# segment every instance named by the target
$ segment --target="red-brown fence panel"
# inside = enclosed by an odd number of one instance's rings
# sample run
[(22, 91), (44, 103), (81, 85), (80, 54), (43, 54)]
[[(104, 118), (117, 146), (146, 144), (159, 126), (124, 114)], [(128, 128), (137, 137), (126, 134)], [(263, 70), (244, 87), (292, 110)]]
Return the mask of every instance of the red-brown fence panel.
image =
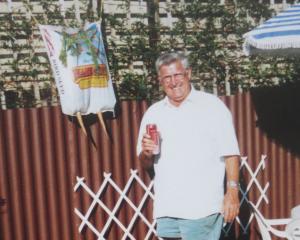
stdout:
[[(141, 170), (135, 152), (135, 148), (140, 120), (147, 107), (146, 102), (122, 101), (116, 117), (106, 116), (105, 121), (111, 137), (107, 138), (95, 117), (89, 115), (84, 118), (88, 131), (88, 138), (79, 127), (75, 119), (62, 114), (60, 107), (49, 107), (29, 109), (0, 110), (0, 240), (77, 240), (81, 239), (88, 240), (98, 239), (95, 233), (85, 226), (79, 234), (79, 228), (82, 222), (75, 212), (75, 208), (86, 214), (94, 200), (81, 188), (74, 192), (74, 188), (77, 182), (77, 177), (84, 177), (85, 183), (96, 194), (105, 179), (105, 173), (111, 173), (111, 177), (122, 191), (131, 176), (131, 169), (138, 169), (137, 174), (147, 187), (151, 183), (145, 171)], [(299, 158), (274, 141), (269, 139), (256, 125), (257, 118), (250, 93), (222, 98), (232, 112), (236, 128), (242, 156), (247, 158), (247, 163), (254, 172), (261, 165), (262, 155), (266, 155), (264, 169), (260, 169), (255, 177), (263, 189), (269, 183), (265, 194), (268, 199), (269, 205), (262, 198), (259, 208), (266, 218), (290, 218), (290, 209), (300, 203), (300, 162)], [(254, 218), (246, 232), (237, 224), (233, 225), (228, 239), (259, 239), (257, 226)], [(122, 201), (120, 210), (116, 211), (116, 215), (121, 223), (125, 226), (129, 225), (134, 217), (136, 212), (128, 202)], [(120, 193), (116, 192), (111, 185), (107, 185), (100, 197), (111, 211), (120, 199)], [(110, 216), (97, 204), (92, 211), (90, 220), (93, 225), (100, 229), (104, 227)], [(130, 233), (136, 240), (145, 239), (149, 226), (138, 216)], [(138, 206), (145, 195), (145, 190), (135, 181), (126, 196), (130, 201)], [(112, 224), (105, 235), (106, 239), (118, 240), (123, 238), (124, 232), (117, 224)], [(255, 203), (261, 198), (262, 193), (255, 183), (245, 196)], [(150, 196), (141, 210), (146, 219), (152, 222), (152, 201)], [(240, 217), (242, 223), (246, 223), (251, 215), (245, 201), (242, 205)], [(245, 188), (251, 180), (251, 173), (243, 171), (241, 182)], [(156, 239), (152, 234), (150, 239)]]

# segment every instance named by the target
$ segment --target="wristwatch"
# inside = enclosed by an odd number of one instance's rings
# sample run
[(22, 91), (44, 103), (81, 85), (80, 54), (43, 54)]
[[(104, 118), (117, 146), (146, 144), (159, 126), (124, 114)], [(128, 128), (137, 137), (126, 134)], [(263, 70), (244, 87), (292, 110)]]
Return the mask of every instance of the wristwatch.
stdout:
[(236, 188), (238, 188), (239, 185), (237, 181), (232, 180), (228, 180), (230, 181), (227, 181), (227, 187)]

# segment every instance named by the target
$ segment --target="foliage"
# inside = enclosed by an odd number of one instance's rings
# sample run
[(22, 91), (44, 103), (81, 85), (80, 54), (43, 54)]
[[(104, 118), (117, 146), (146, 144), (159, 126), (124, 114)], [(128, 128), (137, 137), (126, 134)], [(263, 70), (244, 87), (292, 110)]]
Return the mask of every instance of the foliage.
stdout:
[[(162, 93), (159, 87), (154, 66), (155, 60), (161, 52), (173, 50), (180, 50), (188, 52), (193, 71), (193, 82), (196, 87), (222, 95), (246, 90), (252, 87), (273, 85), (296, 81), (299, 77), (300, 71), (300, 64), (298, 59), (290, 58), (263, 57), (257, 56), (245, 57), (242, 53), (243, 34), (274, 14), (267, 4), (251, 0), (226, 0), (222, 6), (219, 0), (202, 1), (198, 0), (188, 0), (185, 4), (173, 1), (163, 9), (156, 9), (151, 5), (152, 1), (147, 1), (147, 10), (129, 17), (131, 1), (122, 1), (118, 8), (123, 10), (124, 14), (105, 14), (101, 11), (94, 13), (91, 9), (91, 1), (82, 0), (84, 7), (81, 11), (81, 22), (76, 20), (74, 6), (69, 8), (62, 14), (58, 2), (53, 0), (41, 0), (38, 4), (42, 6), (43, 12), (35, 13), (35, 17), (41, 24), (62, 25), (72, 27), (82, 27), (85, 22), (98, 20), (100, 15), (102, 16), (102, 28), (111, 74), (116, 87), (117, 94), (122, 99), (142, 99), (155, 100), (161, 97)], [(30, 83), (37, 84), (43, 89), (51, 89), (52, 97), (52, 104), (57, 102), (58, 97), (47, 56), (36, 51), (36, 46), (42, 40), (37, 33), (37, 26), (33, 17), (30, 18), (20, 10), (0, 15), (0, 28), (2, 33), (0, 41), (1, 49), (12, 57), (1, 66), (0, 79), (1, 90), (18, 89), (20, 93), (15, 101), (14, 107), (23, 106), (26, 102), (23, 96), (28, 96), (33, 101), (31, 94), (26, 93), (22, 86)], [(79, 40), (73, 39), (68, 36), (65, 40), (65, 50), (69, 49), (78, 54), (77, 47), (78, 41), (86, 41), (84, 36)], [(171, 16), (177, 20), (171, 25), (166, 24), (162, 18), (156, 20), (154, 16), (159, 11)], [(28, 9), (34, 10), (34, 6), (37, 2), (26, 3)], [(39, 102), (34, 102), (30, 106), (39, 105)], [(50, 98), (47, 94), (47, 104)], [(65, 58), (63, 52), (61, 58)]]
[[(149, 35), (150, 27), (144, 23), (147, 15), (143, 15), (139, 16), (139, 21), (131, 24), (128, 23), (129, 20), (116, 18), (118, 17), (106, 15), (104, 23), (104, 27), (114, 29), (119, 35), (118, 39), (111, 37), (107, 39), (108, 51), (108, 58), (110, 65), (110, 69), (112, 73), (112, 77), (117, 84), (118, 95), (119, 95), (121, 99), (140, 99), (141, 95), (148, 99), (157, 99), (160, 95), (156, 74), (154, 68), (154, 63), (164, 43), (160, 43), (156, 51), (149, 45)], [(141, 64), (137, 66), (133, 64), (137, 63), (137, 62)], [(132, 79), (133, 83), (129, 83), (130, 79)], [(125, 85), (130, 88), (126, 90)], [(134, 82), (137, 86), (133, 87)], [(142, 93), (138, 92), (142, 89)]]
[(120, 85), (119, 88), (120, 92), (121, 92), (128, 97), (126, 98), (140, 100), (146, 99), (150, 96), (148, 96), (149, 93), (146, 82), (146, 76), (136, 74), (129, 72), (130, 73), (125, 73), (123, 76), (123, 80)]
[(203, 87), (209, 90), (217, 89), (219, 94), (225, 94), (226, 84), (231, 85), (231, 94), (237, 91), (246, 90), (252, 87), (280, 84), (295, 80), (290, 74), (295, 75), (294, 69), (298, 63), (294, 59), (270, 57), (246, 57), (241, 54), (241, 50), (243, 41), (242, 35), (253, 28), (261, 22), (271, 17), (274, 12), (265, 5), (256, 1), (227, 1), (225, 5), (220, 5), (218, 0), (211, 1), (207, 4), (196, 0), (187, 5), (172, 8), (180, 20), (176, 24), (174, 30), (179, 35), (182, 40), (184, 49), (189, 49), (191, 61), (193, 65), (194, 75), (198, 78), (195, 82), (199, 87)]
[[(72, 16), (75, 7), (70, 8), (65, 12), (65, 16), (62, 15), (59, 5), (54, 0), (43, 0), (38, 3), (43, 8), (43, 13), (31, 14), (30, 17), (20, 9), (15, 10), (10, 13), (2, 13), (0, 16), (0, 27), (2, 35), (0, 40), (1, 53), (10, 56), (7, 61), (1, 64), (0, 79), (1, 85), (1, 89), (6, 95), (7, 108), (24, 107), (41, 106), (41, 102), (45, 101), (49, 104), (49, 95), (47, 98), (36, 99), (34, 96), (34, 85), (41, 93), (45, 89), (50, 89), (52, 100), (50, 104), (56, 104), (58, 100), (57, 90), (53, 91), (54, 81), (49, 61), (45, 53), (41, 53), (37, 51), (37, 47), (42, 41), (41, 37), (37, 34), (37, 21), (41, 24), (66, 25), (72, 27), (80, 27), (82, 23), (77, 21), (74, 16), (70, 18), (66, 16)], [(32, 12), (34, 7), (33, 3), (25, 1), (23, 3), (27, 11)], [(83, 23), (87, 18), (82, 18)], [(12, 94), (14, 90), (18, 94)]]
[[(191, 0), (185, 3), (170, 4), (166, 12), (178, 20), (170, 27), (159, 23), (151, 26), (142, 22), (152, 16), (146, 15), (142, 16), (131, 26), (125, 18), (119, 21), (117, 17), (111, 16), (106, 16), (106, 29), (113, 28), (121, 35), (120, 39), (123, 44), (119, 45), (112, 39), (108, 40), (110, 62), (114, 70), (114, 78), (118, 84), (122, 82), (123, 75), (119, 73), (126, 68), (125, 72), (135, 72), (132, 68), (133, 63), (139, 61), (143, 62), (141, 77), (145, 76), (149, 93), (149, 99), (156, 99), (161, 96), (154, 67), (155, 60), (161, 51), (181, 50), (189, 53), (193, 71), (193, 82), (196, 87), (220, 94), (233, 94), (239, 91), (244, 91), (252, 87), (277, 85), (297, 80), (299, 64), (295, 59), (270, 57), (246, 57), (242, 53), (243, 34), (254, 28), (261, 22), (271, 17), (275, 13), (265, 4), (258, 1), (244, 0), (238, 1), (228, 0), (221, 6), (219, 0), (202, 1), (196, 0)], [(155, 49), (151, 44), (151, 29), (155, 29), (161, 37), (155, 42)], [(122, 87), (119, 94), (124, 98), (132, 98)]]

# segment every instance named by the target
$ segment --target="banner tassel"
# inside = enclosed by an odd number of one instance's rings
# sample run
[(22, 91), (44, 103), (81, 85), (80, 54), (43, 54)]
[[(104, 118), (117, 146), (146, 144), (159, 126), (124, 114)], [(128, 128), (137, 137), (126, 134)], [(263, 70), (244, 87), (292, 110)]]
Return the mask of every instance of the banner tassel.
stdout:
[(79, 123), (81, 128), (86, 136), (87, 136), (87, 134), (83, 121), (82, 117), (80, 112), (77, 112), (76, 117), (77, 115), (77, 119)]
[(106, 126), (104, 122), (103, 116), (101, 112), (98, 112), (97, 114), (101, 125), (107, 138), (109, 138), (109, 137)]

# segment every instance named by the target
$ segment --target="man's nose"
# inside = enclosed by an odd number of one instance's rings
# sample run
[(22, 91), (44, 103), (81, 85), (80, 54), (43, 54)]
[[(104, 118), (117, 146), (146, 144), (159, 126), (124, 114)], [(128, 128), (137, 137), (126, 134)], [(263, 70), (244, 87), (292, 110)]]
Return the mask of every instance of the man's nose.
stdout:
[(177, 85), (178, 81), (175, 75), (171, 75), (171, 81), (170, 82), (172, 86)]

